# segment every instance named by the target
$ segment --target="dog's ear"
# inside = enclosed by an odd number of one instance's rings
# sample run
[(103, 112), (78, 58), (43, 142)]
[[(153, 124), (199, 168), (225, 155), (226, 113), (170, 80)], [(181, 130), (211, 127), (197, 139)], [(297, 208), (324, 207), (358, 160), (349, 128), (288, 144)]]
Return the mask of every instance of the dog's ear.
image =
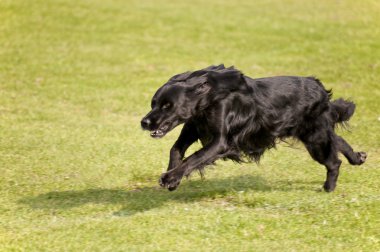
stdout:
[(245, 89), (247, 86), (246, 82), (245, 82), (243, 74), (239, 71), (234, 69), (230, 69), (226, 71), (210, 71), (207, 75), (207, 81), (212, 87), (220, 90), (224, 90), (233, 91)]
[(211, 89), (211, 85), (209, 83), (205, 82), (200, 84), (199, 83), (196, 87), (195, 92), (197, 95), (203, 94), (207, 94)]

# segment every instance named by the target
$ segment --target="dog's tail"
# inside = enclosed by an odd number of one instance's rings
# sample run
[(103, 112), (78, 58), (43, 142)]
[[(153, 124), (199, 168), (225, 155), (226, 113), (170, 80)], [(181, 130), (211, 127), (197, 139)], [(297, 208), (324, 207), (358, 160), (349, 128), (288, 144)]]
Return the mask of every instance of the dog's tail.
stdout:
[(335, 123), (343, 123), (343, 124), (349, 120), (354, 113), (356, 105), (353, 102), (344, 100), (340, 98), (331, 102), (331, 116)]

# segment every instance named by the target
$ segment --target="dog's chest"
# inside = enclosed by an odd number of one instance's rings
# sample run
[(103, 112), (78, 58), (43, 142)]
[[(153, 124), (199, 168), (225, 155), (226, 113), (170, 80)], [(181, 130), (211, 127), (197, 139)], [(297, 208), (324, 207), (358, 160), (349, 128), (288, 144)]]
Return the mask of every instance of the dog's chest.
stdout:
[(213, 137), (213, 135), (209, 125), (206, 119), (202, 117), (203, 118), (197, 118), (194, 123), (196, 127), (199, 138), (203, 146), (207, 145), (208, 144), (212, 141)]

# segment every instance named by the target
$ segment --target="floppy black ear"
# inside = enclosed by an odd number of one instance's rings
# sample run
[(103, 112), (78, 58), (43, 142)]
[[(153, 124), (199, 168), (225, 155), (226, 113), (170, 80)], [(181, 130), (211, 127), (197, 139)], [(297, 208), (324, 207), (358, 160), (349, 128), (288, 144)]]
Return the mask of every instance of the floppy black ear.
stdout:
[(205, 82), (205, 83), (198, 84), (196, 87), (195, 92), (197, 95), (204, 94), (208, 93), (211, 89), (211, 85), (209, 83)]
[(230, 69), (232, 70), (223, 71), (223, 72), (210, 71), (207, 76), (207, 82), (210, 83), (213, 88), (216, 88), (220, 90), (225, 90), (234, 91), (239, 90), (246, 89), (247, 85), (244, 79), (244, 78), (243, 74), (239, 71)]

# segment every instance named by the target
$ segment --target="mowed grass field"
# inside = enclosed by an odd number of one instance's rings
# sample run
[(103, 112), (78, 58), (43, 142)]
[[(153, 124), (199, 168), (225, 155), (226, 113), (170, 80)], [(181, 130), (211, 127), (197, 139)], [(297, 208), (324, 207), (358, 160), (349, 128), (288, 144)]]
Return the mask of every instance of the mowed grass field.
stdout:
[[(256, 1), (195, 0), (191, 1), (54, 0), (0, 0), (0, 251), (380, 251), (380, 2), (375, 0), (347, 1), (260, 0)], [(150, 99), (154, 92), (174, 74), (222, 63), (235, 66), (251, 77), (279, 75), (316, 75), (328, 87), (334, 90), (334, 98), (345, 97), (357, 102), (357, 110), (350, 122), (350, 131), (337, 130), (356, 150), (368, 152), (368, 161), (360, 167), (350, 166), (344, 158), (337, 190), (328, 194), (321, 191), (326, 169), (313, 161), (300, 143), (281, 144), (266, 154), (259, 165), (222, 162), (207, 170), (204, 181), (195, 173), (173, 193), (158, 187), (157, 180), (168, 164), (168, 153), (180, 130), (180, 126), (161, 140), (152, 139), (140, 127), (140, 119), (150, 110)], [(188, 153), (197, 149), (197, 144)]]

